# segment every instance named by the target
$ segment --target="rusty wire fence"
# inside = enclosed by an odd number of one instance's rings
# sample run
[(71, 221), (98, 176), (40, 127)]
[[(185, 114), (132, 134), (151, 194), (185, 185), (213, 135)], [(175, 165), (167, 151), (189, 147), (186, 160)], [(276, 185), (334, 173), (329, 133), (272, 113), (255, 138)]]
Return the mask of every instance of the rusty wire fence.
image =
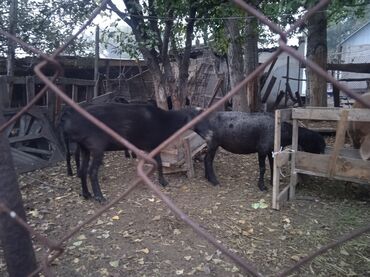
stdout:
[[(43, 258), (38, 267), (30, 276), (34, 276), (41, 272), (46, 276), (52, 276), (51, 264), (56, 258), (62, 255), (65, 243), (74, 236), (84, 227), (96, 219), (130, 193), (141, 183), (146, 185), (167, 205), (169, 209), (192, 228), (195, 232), (213, 245), (247, 273), (253, 276), (262, 276), (254, 264), (250, 261), (236, 255), (219, 242), (209, 233), (190, 218), (171, 201), (150, 178), (156, 167), (153, 157), (187, 130), (193, 126), (222, 105), (250, 81), (258, 77), (270, 63), (282, 53), (285, 52), (301, 62), (323, 77), (348, 95), (370, 108), (370, 104), (358, 98), (359, 96), (347, 88), (316, 64), (306, 59), (294, 49), (287, 45), (287, 36), (299, 27), (313, 14), (329, 4), (331, 0), (321, 0), (318, 4), (308, 11), (288, 30), (284, 31), (276, 24), (272, 22), (262, 13), (246, 3), (242, 0), (233, 0), (235, 4), (239, 6), (250, 14), (255, 16), (272, 31), (280, 36), (279, 41), (279, 47), (266, 62), (261, 65), (221, 99), (179, 130), (150, 153), (144, 153), (111, 129), (88, 113), (67, 96), (54, 82), (62, 70), (61, 65), (56, 61), (56, 57), (63, 52), (70, 43), (90, 25), (93, 20), (101, 11), (109, 0), (104, 0), (94, 11), (85, 24), (58, 49), (50, 57), (1, 29), (0, 34), (17, 43), (27, 51), (38, 55), (44, 59), (34, 69), (36, 74), (45, 84), (44, 88), (24, 107), (13, 117), (0, 127), (0, 132), (2, 132), (18, 119), (29, 109), (49, 90), (53, 92), (74, 109), (117, 141), (135, 153), (139, 160), (137, 168), (137, 177), (129, 186), (127, 190), (100, 209), (57, 241), (53, 241), (36, 231), (7, 207), (4, 203), (0, 203), (0, 213), (6, 213), (29, 232), (35, 239), (45, 247)], [(317, 256), (347, 241), (370, 231), (370, 224), (338, 238), (332, 242), (309, 254), (295, 264), (276, 274), (276, 276), (286, 276), (297, 271), (302, 266), (306, 264)], [(55, 67), (55, 73), (50, 79), (42, 73), (42, 69), (47, 65)], [(143, 166), (147, 164), (152, 165), (145, 171)]]

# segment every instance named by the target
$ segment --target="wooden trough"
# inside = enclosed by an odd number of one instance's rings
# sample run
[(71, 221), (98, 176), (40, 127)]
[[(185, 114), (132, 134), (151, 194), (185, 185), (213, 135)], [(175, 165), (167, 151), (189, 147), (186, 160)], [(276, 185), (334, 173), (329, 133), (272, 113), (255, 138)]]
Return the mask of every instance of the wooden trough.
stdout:
[(206, 145), (205, 141), (198, 135), (195, 132), (188, 130), (180, 138), (180, 139), (166, 147), (161, 153), (162, 164), (163, 166), (163, 171), (165, 174), (179, 172), (186, 172), (189, 178), (194, 177), (194, 172), (193, 157), (203, 149)]
[[(370, 161), (365, 161), (361, 159), (358, 149), (348, 148), (343, 148), (348, 124), (348, 121), (366, 121), (370, 122), (370, 110), (366, 109), (315, 108), (294, 108), (292, 109), (277, 110), (275, 113), (275, 132), (273, 185), (272, 206), (273, 209), (279, 209), (287, 201), (295, 198), (295, 190), (297, 183), (297, 174), (301, 173), (311, 175), (325, 177), (333, 179), (342, 180), (365, 184), (370, 184)], [(337, 121), (336, 137), (333, 149), (329, 147), (326, 148), (325, 154), (314, 154), (298, 151), (298, 120), (314, 120)], [(280, 143), (281, 123), (288, 120), (293, 122), (292, 147), (292, 151), (280, 151), (281, 147)], [(280, 171), (281, 167), (287, 164), (290, 159), (290, 184), (280, 191)]]

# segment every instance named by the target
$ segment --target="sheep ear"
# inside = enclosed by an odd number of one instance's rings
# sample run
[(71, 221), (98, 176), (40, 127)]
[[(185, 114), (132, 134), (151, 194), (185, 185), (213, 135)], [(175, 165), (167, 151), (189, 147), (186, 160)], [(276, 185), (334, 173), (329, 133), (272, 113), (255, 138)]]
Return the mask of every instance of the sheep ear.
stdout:
[(365, 160), (369, 160), (370, 158), (370, 134), (368, 134), (363, 140), (360, 147), (360, 154), (362, 159)]

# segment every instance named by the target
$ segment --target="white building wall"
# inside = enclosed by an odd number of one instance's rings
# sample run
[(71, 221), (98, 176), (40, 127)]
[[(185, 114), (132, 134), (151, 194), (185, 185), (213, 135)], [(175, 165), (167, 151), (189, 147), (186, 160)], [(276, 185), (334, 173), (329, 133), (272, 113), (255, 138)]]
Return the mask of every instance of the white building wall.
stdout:
[[(370, 63), (370, 23), (369, 23), (363, 27), (342, 43), (340, 49), (340, 53), (341, 63)], [(359, 92), (363, 92), (368, 89), (366, 81), (356, 81), (352, 82), (342, 82), (347, 86), (352, 89)], [(370, 78), (370, 74), (360, 73), (345, 72), (341, 72), (340, 79)]]
[[(280, 90), (286, 91), (286, 78), (287, 68), (287, 60), (288, 54), (284, 52), (278, 58), (270, 75), (266, 81), (266, 83), (261, 92), (263, 96), (272, 76), (276, 77), (277, 79), (273, 87), (270, 95), (267, 101), (268, 109), (272, 106), (275, 101)], [(289, 57), (289, 78), (301, 79), (305, 79), (305, 75), (304, 70), (299, 68), (299, 61), (292, 57)], [(289, 79), (289, 84), (293, 94), (299, 89), (300, 96), (306, 96), (306, 89), (305, 82), (301, 81), (299, 85), (297, 80), (293, 80)], [(259, 52), (259, 63), (263, 63), (270, 57), (272, 53), (268, 52)], [(302, 55), (305, 55), (305, 43), (301, 43), (298, 50)], [(270, 67), (268, 65), (265, 71), (266, 73)], [(284, 104), (284, 99), (280, 102)]]

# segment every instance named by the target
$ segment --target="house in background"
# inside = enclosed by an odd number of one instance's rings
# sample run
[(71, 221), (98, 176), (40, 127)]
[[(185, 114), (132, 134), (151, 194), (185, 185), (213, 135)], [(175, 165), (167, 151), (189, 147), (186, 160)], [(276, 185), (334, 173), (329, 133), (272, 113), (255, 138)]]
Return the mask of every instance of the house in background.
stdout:
[[(279, 93), (282, 91), (286, 92), (287, 85), (286, 87), (287, 81), (294, 96), (297, 91), (302, 97), (306, 96), (306, 81), (305, 68), (300, 67), (300, 62), (285, 52), (280, 54), (273, 67), (270, 73), (265, 82), (264, 86), (260, 88), (261, 90), (262, 99), (268, 90), (271, 91), (267, 99), (267, 105), (266, 109), (271, 110), (277, 98)], [(263, 63), (271, 57), (272, 53), (278, 48), (273, 48), (269, 49), (259, 49), (259, 64)], [(299, 47), (293, 46), (301, 55), (306, 55), (306, 41), (304, 37), (300, 37), (299, 40)], [(277, 78), (273, 86), (269, 88), (270, 83), (272, 78)], [(282, 99), (278, 107), (283, 107), (285, 104), (285, 99)], [(266, 67), (265, 73), (269, 70), (269, 66)], [(288, 101), (288, 105), (292, 105), (292, 101)]]
[[(370, 21), (369, 21), (356, 31), (349, 36), (338, 45), (338, 59), (342, 64), (361, 63), (370, 63)], [(343, 81), (346, 85), (354, 91), (359, 93), (363, 93), (369, 90), (370, 73), (363, 73), (343, 72), (343, 71), (338, 74), (338, 79), (355, 79), (352, 81)]]

